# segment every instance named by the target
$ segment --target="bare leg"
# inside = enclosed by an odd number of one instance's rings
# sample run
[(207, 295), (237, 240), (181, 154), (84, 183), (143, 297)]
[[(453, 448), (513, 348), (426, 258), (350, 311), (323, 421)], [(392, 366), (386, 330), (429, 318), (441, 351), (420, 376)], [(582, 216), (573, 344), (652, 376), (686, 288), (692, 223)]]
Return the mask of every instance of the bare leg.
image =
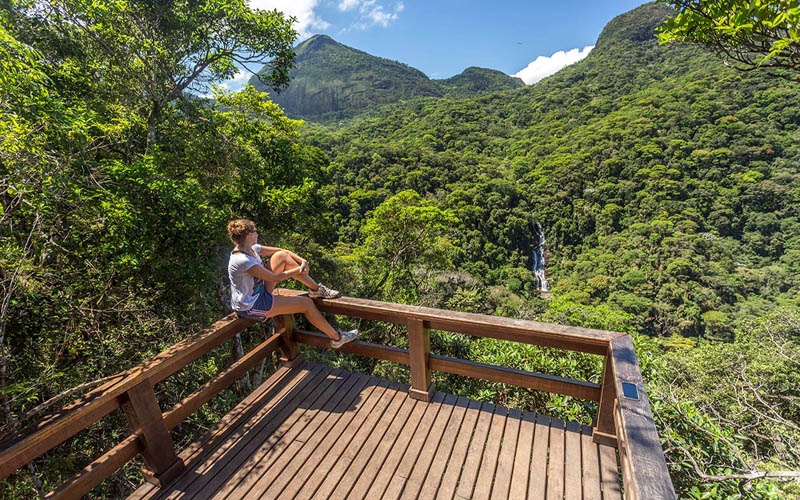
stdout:
[[(278, 251), (270, 257), (269, 268), (275, 273), (280, 273), (300, 266), (287, 252), (282, 251)], [(318, 286), (317, 282), (307, 274), (305, 275), (297, 274), (292, 277), (304, 284), (312, 290), (316, 290)], [(274, 288), (276, 283), (264, 283), (270, 293)]]
[(331, 326), (316, 307), (312, 299), (305, 296), (273, 296), (273, 306), (267, 315), (270, 317), (287, 314), (302, 313), (316, 327), (332, 340), (338, 340), (340, 337), (339, 333)]

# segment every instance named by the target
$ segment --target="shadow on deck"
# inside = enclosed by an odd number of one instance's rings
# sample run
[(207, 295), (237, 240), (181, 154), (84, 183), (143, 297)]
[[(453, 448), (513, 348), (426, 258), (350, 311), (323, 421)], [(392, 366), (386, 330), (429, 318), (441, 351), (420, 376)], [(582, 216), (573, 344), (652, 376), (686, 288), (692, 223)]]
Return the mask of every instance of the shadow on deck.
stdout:
[(129, 499), (384, 498), (550, 498), (621, 499), (619, 470), (616, 448), (593, 443), (591, 427), (437, 392), (429, 403), (408, 396), (409, 386), (305, 362), (295, 368), (282, 368), (211, 429), (203, 441), (191, 445), (179, 455), (187, 466), (183, 473), (162, 490), (145, 483)]

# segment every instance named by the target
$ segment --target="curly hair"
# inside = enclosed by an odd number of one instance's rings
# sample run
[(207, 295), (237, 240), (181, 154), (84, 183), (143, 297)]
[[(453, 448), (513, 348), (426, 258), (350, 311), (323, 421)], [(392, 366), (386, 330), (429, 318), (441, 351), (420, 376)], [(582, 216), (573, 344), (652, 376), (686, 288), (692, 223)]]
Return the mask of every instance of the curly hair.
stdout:
[(236, 245), (243, 244), (248, 233), (255, 231), (256, 227), (254, 221), (243, 219), (231, 220), (227, 225), (227, 232), (232, 242)]

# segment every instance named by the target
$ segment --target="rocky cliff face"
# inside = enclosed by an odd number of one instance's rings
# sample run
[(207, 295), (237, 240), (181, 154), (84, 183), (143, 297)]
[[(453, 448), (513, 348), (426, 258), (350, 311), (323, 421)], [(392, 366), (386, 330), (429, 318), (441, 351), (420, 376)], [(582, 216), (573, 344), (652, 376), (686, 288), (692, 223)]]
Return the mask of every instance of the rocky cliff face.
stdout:
[(374, 107), (419, 97), (468, 97), (484, 93), (516, 88), (525, 85), (522, 81), (495, 70), (471, 67), (460, 74), (446, 80), (431, 80), (422, 72), (405, 64), (374, 56), (339, 43), (325, 35), (316, 35), (297, 46), (295, 65), (290, 74), (291, 84), (278, 94), (265, 86), (256, 78), (251, 79), (251, 83), (260, 90), (269, 92), (273, 101), (281, 105), (289, 117), (316, 120), (331, 118), (348, 118)]
[(324, 35), (317, 35), (300, 44), (296, 49), (297, 55), (295, 67), (290, 74), (292, 81), (286, 89), (279, 93), (273, 92), (254, 78), (250, 81), (256, 88), (270, 92), (273, 101), (281, 105), (290, 117), (315, 119), (324, 116), (351, 116), (371, 106), (391, 103), (415, 97), (441, 97), (442, 93), (421, 71), (401, 63), (377, 57), (341, 44)]

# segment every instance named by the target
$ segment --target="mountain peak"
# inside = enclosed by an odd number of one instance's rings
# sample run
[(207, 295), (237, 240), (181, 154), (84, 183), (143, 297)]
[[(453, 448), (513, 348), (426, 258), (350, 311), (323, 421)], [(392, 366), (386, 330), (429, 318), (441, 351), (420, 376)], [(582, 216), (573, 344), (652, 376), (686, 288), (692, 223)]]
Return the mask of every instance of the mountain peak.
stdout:
[(673, 9), (662, 4), (648, 3), (616, 17), (605, 26), (598, 38), (595, 49), (604, 49), (615, 44), (627, 42), (639, 43), (654, 40), (657, 28), (669, 17), (676, 13)]
[[(273, 101), (283, 107), (289, 117), (320, 119), (324, 116), (340, 118), (350, 116), (377, 105), (394, 103), (401, 100), (427, 96), (442, 97), (441, 91), (421, 71), (401, 63), (374, 56), (340, 43), (325, 35), (316, 35), (296, 46), (295, 66), (290, 72), (290, 85), (277, 95), (272, 95)], [(251, 82), (258, 90), (266, 90), (255, 77)]]
[(472, 66), (467, 68), (461, 73), (450, 78), (436, 81), (446, 97), (470, 97), (474, 95), (513, 89), (521, 87), (525, 85), (521, 79), (510, 76), (498, 70)]
[(328, 35), (318, 34), (313, 36), (302, 42), (296, 47), (296, 51), (299, 52), (318, 50), (326, 46), (339, 46), (341, 45)]

